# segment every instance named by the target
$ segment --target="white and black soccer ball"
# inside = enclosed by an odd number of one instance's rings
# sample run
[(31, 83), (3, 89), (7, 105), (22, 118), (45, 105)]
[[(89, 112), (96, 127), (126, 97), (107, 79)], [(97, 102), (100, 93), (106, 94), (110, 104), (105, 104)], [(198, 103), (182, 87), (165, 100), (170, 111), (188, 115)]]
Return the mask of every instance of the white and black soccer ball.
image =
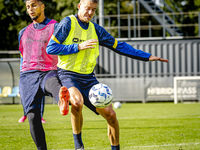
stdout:
[(112, 91), (106, 84), (100, 83), (95, 85), (90, 89), (89, 94), (89, 99), (90, 101), (95, 107), (100, 108), (104, 108), (108, 106), (112, 103), (113, 98)]

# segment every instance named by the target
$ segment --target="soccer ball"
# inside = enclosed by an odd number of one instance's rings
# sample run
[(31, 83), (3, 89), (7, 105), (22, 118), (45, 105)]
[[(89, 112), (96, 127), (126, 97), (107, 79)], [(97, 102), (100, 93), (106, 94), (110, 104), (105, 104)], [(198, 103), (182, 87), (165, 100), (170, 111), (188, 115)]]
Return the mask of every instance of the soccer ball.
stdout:
[(110, 105), (113, 99), (112, 91), (106, 84), (100, 83), (95, 85), (90, 89), (89, 94), (89, 99), (90, 101), (95, 107), (100, 108), (104, 108)]
[(115, 110), (116, 109), (121, 108), (121, 103), (119, 102), (115, 102), (114, 105)]

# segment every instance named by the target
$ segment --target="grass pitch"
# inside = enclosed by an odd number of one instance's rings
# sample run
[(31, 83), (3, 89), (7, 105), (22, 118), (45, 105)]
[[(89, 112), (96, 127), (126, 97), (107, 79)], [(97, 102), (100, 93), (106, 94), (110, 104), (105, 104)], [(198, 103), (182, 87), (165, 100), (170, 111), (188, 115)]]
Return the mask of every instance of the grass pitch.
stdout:
[[(121, 150), (200, 150), (200, 103), (183, 104), (163, 103), (149, 103), (145, 104), (127, 103), (122, 105), (122, 108), (116, 110), (117, 115), (120, 127), (120, 140)], [(36, 147), (30, 135), (28, 120), (23, 123), (18, 123), (19, 118), (23, 115), (22, 105), (0, 105), (0, 150), (36, 150)], [(44, 119), (48, 122), (43, 125), (46, 135), (46, 139), (49, 150), (73, 150), (74, 146), (70, 118), (70, 114), (66, 116), (60, 116), (58, 105), (45, 105)], [(82, 135), (85, 148), (85, 150), (110, 150), (110, 144), (107, 135), (107, 125), (105, 120), (101, 116), (97, 116), (85, 107), (83, 108), (83, 118), (84, 118)]]

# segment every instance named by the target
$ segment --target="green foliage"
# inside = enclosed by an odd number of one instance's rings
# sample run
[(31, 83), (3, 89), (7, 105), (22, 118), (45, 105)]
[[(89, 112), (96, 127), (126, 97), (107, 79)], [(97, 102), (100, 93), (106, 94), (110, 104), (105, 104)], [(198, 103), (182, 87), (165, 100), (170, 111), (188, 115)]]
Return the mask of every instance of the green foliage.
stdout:
[(17, 35), (20, 30), (20, 28), (24, 26), (27, 22), (28, 19), (25, 14), (26, 10), (25, 10), (23, 1), (21, 0), (11, 0), (13, 1), (7, 0), (1, 0), (0, 5), (0, 15), (1, 13), (0, 19), (0, 23), (1, 33), (0, 40), (1, 50), (8, 50), (17, 49), (18, 42), (17, 41)]
[[(32, 22), (32, 21), (26, 11), (26, 9), (25, 4), (23, 0), (11, 0), (13, 1), (7, 0), (0, 0), (0, 15), (1, 13), (0, 20), (1, 33), (0, 38), (0, 46), (1, 44), (0, 50), (17, 50), (18, 48), (18, 35), (19, 31), (25, 27)], [(69, 1), (63, 0), (48, 0), (50, 1), (45, 1), (45, 13), (46, 17), (55, 19), (59, 22), (61, 20), (66, 16), (71, 14), (75, 14), (77, 11), (77, 5), (79, 1), (80, 0), (67, 0)]]
[[(171, 3), (171, 0), (167, 0), (166, 2), (171, 6), (173, 7), (171, 8), (174, 8), (173, 5), (177, 5), (183, 12), (196, 12), (200, 11), (200, 1), (198, 0), (177, 0), (172, 2), (174, 3)], [(186, 27), (183, 27), (181, 28), (184, 33), (184, 36), (197, 36), (198, 34), (198, 26), (190, 26)], [(184, 15), (184, 16), (181, 21), (182, 24), (198, 24), (198, 15), (191, 15), (187, 14), (189, 15)], [(180, 20), (181, 17), (182, 16), (178, 16)]]
[[(1, 30), (0, 41), (0, 46), (1, 44), (0, 50), (18, 50), (18, 32), (32, 22), (26, 11), (24, 0), (0, 0), (0, 26)], [(45, 7), (46, 5), (45, 13), (47, 17), (57, 20), (59, 22), (65, 17), (69, 15), (77, 13), (77, 5), (80, 0), (45, 0)], [(171, 0), (165, 0), (172, 8), (176, 4), (183, 12), (200, 11), (200, 0), (178, 0), (171, 2)], [(104, 0), (104, 15), (117, 15), (117, 0), (109, 1), (111, 0)], [(133, 3), (129, 0), (120, 1), (120, 14), (133, 14)], [(183, 28), (185, 35), (198, 35), (198, 27), (193, 28), (187, 27)], [(182, 21), (182, 23), (186, 23), (189, 21), (192, 23), (198, 23), (197, 16), (186, 16)], [(152, 20), (152, 25), (157, 23), (154, 19), (150, 17), (146, 17), (141, 19), (141, 25), (143, 24), (148, 25), (149, 20)], [(162, 35), (162, 30), (156, 30), (152, 32), (153, 36)], [(111, 20), (111, 26), (117, 26), (117, 18)], [(115, 37), (117, 37), (117, 29), (112, 29), (111, 34)], [(147, 37), (149, 32), (145, 30), (140, 35)], [(121, 26), (127, 26), (127, 21), (121, 20)], [(121, 31), (122, 37), (127, 37), (127, 31)], [(148, 13), (141, 5), (140, 12), (143, 13)], [(98, 8), (96, 14), (98, 16)], [(133, 20), (131, 20), (131, 25), (132, 24)], [(137, 5), (137, 1), (136, 4)]]
[[(104, 0), (104, 15), (112, 15), (112, 14), (116, 15), (117, 13), (117, 1), (116, 0), (112, 1), (108, 0)], [(97, 14), (98, 16), (98, 11)]]
[[(160, 103), (150, 103), (142, 104), (132, 103), (122, 104), (121, 109), (115, 109), (118, 118), (120, 129), (120, 144), (122, 150), (200, 150), (200, 130), (199, 126), (200, 122), (200, 103), (186, 104)], [(36, 148), (30, 134), (28, 120), (23, 123), (18, 123), (19, 118), (23, 115), (23, 110), (21, 105), (0, 105), (0, 131), (1, 135), (0, 146), (0, 150), (35, 150)], [(74, 149), (74, 145), (72, 131), (70, 115), (64, 116), (60, 115), (58, 105), (45, 105), (44, 119), (48, 122), (43, 125), (46, 134), (46, 138), (48, 149)], [(85, 147), (85, 149), (92, 149), (101, 150), (110, 149), (110, 144), (107, 135), (107, 125), (105, 120), (100, 116), (93, 114), (87, 107), (83, 107), (83, 127), (82, 136)]]
[(79, 2), (79, 0), (66, 0), (68, 1), (64, 0), (54, 0), (52, 1), (57, 4), (54, 6), (56, 6), (55, 10), (56, 8), (56, 14), (55, 12), (53, 18), (57, 20), (58, 21), (60, 21), (65, 17), (72, 14), (76, 14), (77, 12), (77, 5)]

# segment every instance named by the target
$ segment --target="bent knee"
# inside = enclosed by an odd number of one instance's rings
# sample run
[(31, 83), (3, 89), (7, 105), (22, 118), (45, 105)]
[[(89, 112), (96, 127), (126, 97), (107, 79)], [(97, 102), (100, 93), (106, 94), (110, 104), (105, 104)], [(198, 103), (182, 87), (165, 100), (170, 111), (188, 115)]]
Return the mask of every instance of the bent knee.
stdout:
[(83, 103), (84, 103), (83, 97), (79, 90), (77, 88), (73, 87), (71, 87), (70, 89), (69, 87), (70, 98), (70, 102), (73, 108), (77, 108), (75, 109), (82, 108), (83, 107)]
[(82, 97), (74, 96), (76, 97), (72, 97), (71, 96), (70, 101), (72, 105), (72, 108), (76, 110), (78, 110), (82, 109), (83, 105), (84, 102)]

